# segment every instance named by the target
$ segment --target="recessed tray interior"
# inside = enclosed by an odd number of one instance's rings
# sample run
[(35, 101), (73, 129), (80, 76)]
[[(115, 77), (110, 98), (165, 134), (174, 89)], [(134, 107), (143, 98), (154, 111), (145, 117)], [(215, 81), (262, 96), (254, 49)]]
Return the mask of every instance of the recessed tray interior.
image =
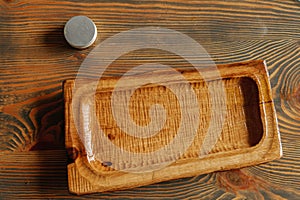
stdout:
[[(199, 116), (200, 122), (195, 139), (186, 152), (181, 157), (185, 159), (199, 157), (201, 146), (210, 126), (211, 110), (211, 103), (207, 84), (216, 89), (215, 97), (223, 94), (218, 94), (218, 87), (222, 81), (226, 92), (226, 113), (222, 131), (218, 139), (208, 154), (224, 152), (248, 148), (257, 145), (262, 138), (263, 132), (259, 104), (258, 89), (256, 83), (251, 78), (245, 77), (239, 78), (230, 78), (214, 81), (206, 82), (195, 82), (190, 84), (194, 90), (198, 100), (199, 106), (193, 109), (200, 109), (200, 114)], [(154, 136), (145, 138), (137, 137), (125, 133), (118, 125), (114, 119), (111, 102), (112, 91), (100, 92), (96, 92), (96, 111), (98, 122), (106, 136), (113, 144), (129, 152), (142, 153), (152, 152), (158, 150), (171, 142), (177, 134), (181, 118), (181, 108), (175, 95), (167, 87), (159, 85), (147, 85), (136, 90), (130, 98), (129, 109), (131, 119), (139, 126), (146, 126), (152, 121), (149, 113), (152, 105), (156, 104), (163, 105), (162, 109), (166, 109), (166, 121), (163, 128), (159, 131)], [(103, 141), (96, 140), (91, 142), (96, 149), (101, 146)], [(153, 158), (152, 163), (162, 162), (161, 158)], [(120, 90), (115, 93), (116, 96), (126, 92), (126, 90)], [(111, 161), (105, 159), (104, 163), (111, 162)], [(120, 110), (123, 105), (113, 105), (120, 106)], [(176, 87), (180, 88), (180, 83)]]

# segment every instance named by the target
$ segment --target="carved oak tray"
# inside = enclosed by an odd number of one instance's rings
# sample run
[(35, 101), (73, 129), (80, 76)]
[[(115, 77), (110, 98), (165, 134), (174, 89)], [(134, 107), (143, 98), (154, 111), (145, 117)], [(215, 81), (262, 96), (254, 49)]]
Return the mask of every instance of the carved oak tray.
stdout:
[[(177, 73), (173, 74), (167, 71), (160, 71), (124, 77), (120, 84), (120, 77), (103, 78), (99, 81), (88, 81), (82, 84), (79, 90), (74, 91), (74, 80), (67, 80), (64, 85), (66, 146), (69, 155), (68, 174), (69, 189), (72, 193), (83, 194), (124, 189), (185, 177), (194, 176), (215, 171), (233, 169), (257, 164), (273, 160), (281, 157), (282, 153), (276, 116), (266, 66), (263, 61), (252, 61), (227, 65), (218, 65), (219, 74), (211, 73), (209, 67), (205, 72), (205, 78), (196, 70), (179, 71), (184, 80), (179, 80)], [(155, 77), (155, 81), (148, 77)]]

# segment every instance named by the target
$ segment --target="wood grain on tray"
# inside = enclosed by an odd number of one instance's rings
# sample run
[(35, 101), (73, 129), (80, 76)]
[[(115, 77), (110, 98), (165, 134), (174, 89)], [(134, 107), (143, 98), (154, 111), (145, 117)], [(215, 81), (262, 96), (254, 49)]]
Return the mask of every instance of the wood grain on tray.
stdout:
[[(166, 112), (167, 118), (163, 127), (150, 137), (139, 137), (138, 133), (134, 136), (130, 135), (116, 123), (115, 116), (112, 112), (114, 105), (122, 112), (126, 112), (124, 108), (125, 104), (112, 104), (112, 95), (119, 79), (118, 77), (105, 78), (98, 82), (94, 100), (93, 81), (85, 83), (77, 90), (73, 90), (74, 80), (65, 82), (66, 134), (66, 147), (74, 161), (68, 167), (69, 188), (71, 192), (79, 194), (135, 187), (173, 179), (197, 175), (214, 171), (238, 168), (269, 161), (281, 157), (281, 147), (276, 116), (267, 73), (264, 61), (251, 61), (247, 62), (219, 66), (220, 78), (213, 72), (204, 80), (198, 71), (189, 70), (181, 71), (195, 93), (198, 103), (197, 108), (191, 103), (187, 103), (183, 109), (178, 98), (169, 88), (177, 88), (182, 94), (186, 88), (183, 83), (167, 72), (160, 71), (125, 77), (125, 84), (118, 88), (114, 94), (117, 98), (124, 98), (123, 94), (134, 88), (144, 80), (152, 76), (161, 80), (160, 84), (147, 84), (135, 90), (130, 98), (129, 109), (130, 116), (137, 125), (144, 126), (159, 116), (149, 116), (149, 111), (152, 105), (159, 103)], [(195, 121), (192, 115), (193, 110), (200, 110), (199, 125), (195, 134), (191, 133), (178, 136), (181, 143), (190, 141), (185, 137), (194, 137), (187, 148), (177, 158), (179, 145), (176, 146), (177, 135), (182, 125), (186, 131), (193, 126)], [(142, 156), (137, 160), (126, 158), (126, 154), (115, 158), (114, 147), (106, 144), (110, 143), (126, 151), (144, 155), (148, 154), (153, 156)], [(158, 151), (171, 143), (176, 147), (167, 152)], [(218, 123), (222, 123), (222, 128), (218, 136)], [(188, 116), (184, 116), (184, 109), (189, 110)], [(156, 168), (149, 171), (146, 164), (150, 162), (149, 168)], [(189, 118), (183, 124), (182, 117)], [(161, 114), (159, 107), (154, 113)], [(74, 120), (75, 115), (79, 115), (78, 120)], [(77, 96), (78, 100), (75, 101), (74, 92)], [(102, 132), (97, 129), (98, 124), (101, 128)], [(187, 97), (187, 102), (192, 100)], [(218, 119), (224, 117), (224, 121)], [(156, 169), (158, 165), (163, 167)], [(109, 155), (105, 157), (105, 153)]]

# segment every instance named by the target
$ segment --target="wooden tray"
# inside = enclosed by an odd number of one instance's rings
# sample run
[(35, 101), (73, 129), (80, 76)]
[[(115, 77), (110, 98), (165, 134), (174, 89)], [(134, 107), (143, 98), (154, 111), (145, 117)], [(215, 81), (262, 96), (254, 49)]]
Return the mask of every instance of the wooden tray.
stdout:
[[(181, 72), (192, 88), (197, 98), (198, 107), (193, 107), (194, 104), (179, 104), (179, 98), (167, 86), (171, 86), (183, 94), (185, 89), (178, 80), (167, 73), (162, 71), (139, 75), (134, 77), (134, 81), (129, 81), (116, 90), (116, 95), (130, 91), (150, 76), (158, 77), (163, 85), (155, 83), (144, 85), (133, 92), (128, 105), (131, 121), (140, 126), (145, 126), (151, 122), (150, 112), (152, 104), (160, 104), (164, 109), (167, 117), (163, 127), (150, 137), (140, 137), (128, 134), (115, 122), (111, 98), (115, 87), (120, 77), (114, 77), (102, 79), (98, 82), (95, 96), (92, 88), (93, 82), (88, 82), (82, 86), (84, 89), (80, 92), (77, 104), (72, 105), (74, 80), (67, 80), (64, 85), (66, 146), (69, 155), (68, 174), (69, 188), (70, 192), (78, 194), (116, 190), (141, 186), (163, 181), (202, 174), (220, 170), (225, 170), (253, 165), (273, 160), (281, 157), (282, 153), (276, 115), (273, 103), (267, 70), (264, 61), (252, 61), (241, 63), (217, 66), (222, 78), (213, 73), (207, 72), (208, 76), (204, 80), (196, 70), (186, 70)], [(176, 138), (180, 128), (180, 123), (184, 122), (185, 131), (194, 126), (194, 119), (187, 120), (183, 117), (181, 105), (190, 113), (199, 110), (199, 124), (196, 128), (194, 133), (185, 133), (180, 140)], [(175, 148), (155, 154), (168, 145), (181, 145), (186, 141), (190, 142), (184, 148), (184, 152)], [(118, 151), (115, 146), (130, 153), (117, 158)], [(139, 155), (129, 163), (126, 155)], [(161, 112), (153, 112), (153, 116), (160, 117)], [(78, 129), (75, 125), (75, 121), (80, 124)], [(101, 127), (102, 132), (95, 128), (97, 126)], [(121, 110), (123, 104), (117, 104)], [(114, 145), (109, 147), (108, 143)]]

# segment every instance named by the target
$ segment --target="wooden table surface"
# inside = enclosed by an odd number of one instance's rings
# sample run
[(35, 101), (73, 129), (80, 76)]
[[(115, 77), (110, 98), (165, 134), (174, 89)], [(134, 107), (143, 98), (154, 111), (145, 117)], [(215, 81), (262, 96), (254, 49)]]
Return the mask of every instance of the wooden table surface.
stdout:
[[(212, 1), (154, 0), (150, 1), (68, 0), (34, 0), (0, 0), (0, 162), (0, 199), (14, 199), (29, 198), (33, 199), (74, 198), (108, 198), (183, 199), (300, 199), (300, 193), (300, 68), (299, 46), (300, 42), (300, 2), (295, 0), (275, 1), (224, 1), (218, 0)], [(74, 15), (85, 15), (93, 19), (97, 26), (99, 35), (95, 45), (119, 32), (140, 27), (155, 26), (177, 30), (193, 38), (206, 49), (216, 64), (227, 63), (257, 59), (263, 59), (267, 62), (282, 141), (283, 157), (279, 160), (243, 169), (219, 172), (166, 182), (129, 190), (96, 194), (78, 197), (68, 192), (66, 169), (67, 159), (64, 143), (64, 114), (62, 88), (62, 81), (74, 78), (81, 63), (93, 47), (81, 51), (71, 48), (65, 41), (63, 35), (63, 27), (66, 21)], [(146, 56), (145, 52), (135, 52), (135, 55), (125, 57), (115, 64), (110, 74), (119, 75), (128, 69), (126, 63), (133, 65), (139, 63), (141, 59), (158, 62), (167, 60), (173, 62), (171, 56), (156, 54), (152, 57)]]

